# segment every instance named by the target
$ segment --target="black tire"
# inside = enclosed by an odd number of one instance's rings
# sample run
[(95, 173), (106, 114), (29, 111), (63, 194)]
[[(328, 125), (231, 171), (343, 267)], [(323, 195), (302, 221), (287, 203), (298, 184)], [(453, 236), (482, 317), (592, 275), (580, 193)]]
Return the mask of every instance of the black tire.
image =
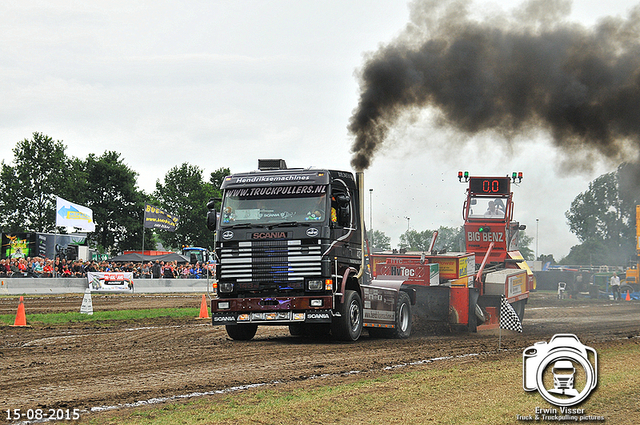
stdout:
[(307, 324), (306, 329), (307, 335), (312, 338), (317, 338), (319, 339), (328, 337), (331, 333), (331, 325), (327, 323), (327, 324), (321, 323), (323, 324)]
[(237, 325), (225, 325), (228, 336), (234, 340), (238, 340), (245, 341), (251, 340), (255, 335), (257, 331), (258, 325), (252, 324), (241, 324)]
[(622, 300), (626, 299), (626, 296), (627, 292), (633, 293), (634, 292), (633, 288), (629, 285), (625, 284), (626, 285), (621, 285), (620, 290), (620, 296)]
[(329, 336), (331, 331), (331, 324), (316, 324), (297, 323), (289, 325), (289, 331), (292, 336), (301, 337), (319, 338), (323, 338)]
[(412, 328), (412, 321), (411, 300), (406, 292), (400, 291), (398, 297), (398, 302), (396, 306), (395, 323), (395, 328), (391, 329), (379, 328), (368, 328), (369, 334), (372, 338), (388, 338), (405, 339), (410, 336)]
[(410, 336), (412, 328), (412, 324), (411, 301), (407, 293), (403, 291), (399, 292), (398, 301), (396, 308), (396, 326), (393, 332), (393, 338), (405, 339)]
[(363, 326), (363, 311), (361, 297), (356, 291), (350, 290), (346, 290), (343, 298), (343, 302), (337, 307), (341, 317), (335, 317), (331, 325), (331, 332), (335, 339), (345, 341), (354, 341), (358, 340), (362, 332)]
[(292, 336), (301, 336), (305, 335), (305, 328), (304, 323), (295, 323), (297, 324), (293, 324), (289, 325), (289, 331)]

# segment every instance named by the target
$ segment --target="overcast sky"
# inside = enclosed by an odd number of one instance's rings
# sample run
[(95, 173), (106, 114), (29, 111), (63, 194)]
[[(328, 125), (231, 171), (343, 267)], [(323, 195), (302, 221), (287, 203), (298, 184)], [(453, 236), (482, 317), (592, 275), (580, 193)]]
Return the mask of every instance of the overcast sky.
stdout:
[[(38, 1), (0, 2), (0, 158), (10, 164), (16, 143), (38, 131), (65, 143), (68, 155), (84, 158), (88, 154), (113, 150), (121, 153), (126, 164), (139, 173), (139, 187), (150, 193), (170, 168), (186, 162), (202, 167), (206, 175), (223, 166), (234, 172), (255, 170), (258, 158), (284, 158), (289, 166), (350, 169), (352, 137), (346, 127), (360, 95), (356, 71), (363, 66), (365, 55), (394, 40), (405, 28), (409, 19), (409, 5), (398, 0), (268, 1)], [(393, 246), (408, 226), (418, 231), (462, 224), (461, 212), (466, 186), (457, 182), (457, 170), (467, 170), (473, 175), (506, 175), (514, 171), (524, 171), (523, 183), (514, 188), (515, 216), (534, 238), (533, 249), (562, 259), (578, 241), (568, 230), (565, 215), (572, 201), (598, 175), (614, 170), (617, 165), (604, 161), (581, 173), (563, 171), (561, 158), (544, 133), (513, 146), (486, 136), (472, 138), (452, 148), (446, 142), (454, 133), (433, 127), (426, 112), (423, 120), (396, 132), (365, 173), (367, 208), (373, 199), (372, 213), (367, 209), (366, 221), (392, 238)], [(624, 16), (639, 0), (575, 0), (569, 19), (588, 27), (609, 14)], [(469, 8), (478, 15), (514, 9), (514, 1), (474, 1)], [(427, 136), (439, 141), (427, 148), (416, 148), (414, 141)]]

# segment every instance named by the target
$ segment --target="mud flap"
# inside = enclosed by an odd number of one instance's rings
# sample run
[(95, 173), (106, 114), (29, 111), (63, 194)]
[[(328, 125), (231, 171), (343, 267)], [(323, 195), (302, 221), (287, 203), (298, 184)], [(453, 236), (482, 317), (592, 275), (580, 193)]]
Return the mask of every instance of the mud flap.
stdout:
[(469, 319), (468, 326), (468, 332), (477, 332), (477, 327), (480, 321), (476, 313), (476, 308), (478, 304), (479, 294), (479, 290), (476, 288), (469, 288), (469, 306), (468, 315)]
[(416, 305), (412, 308), (414, 323), (420, 327), (429, 326), (429, 323), (439, 323), (453, 326), (453, 327), (462, 331), (476, 332), (478, 324), (478, 319), (476, 315), (476, 307), (479, 297), (479, 290), (475, 288), (453, 288), (445, 286), (430, 286), (430, 287), (407, 285), (403, 285), (403, 287), (412, 288), (416, 290)]
[(409, 285), (402, 285), (410, 288), (414, 288), (416, 292), (416, 303), (413, 309), (414, 315), (421, 321), (447, 322), (449, 317), (449, 310), (450, 288), (445, 286), (432, 286), (428, 287)]
[(452, 328), (462, 332), (467, 331), (472, 332), (476, 332), (478, 323), (478, 318), (476, 314), (476, 307), (479, 295), (479, 291), (475, 288), (461, 287), (452, 287), (450, 291), (451, 292), (450, 303), (450, 313), (449, 322)]
[(483, 311), (487, 312), (487, 321), (480, 327), (484, 330), (497, 329), (499, 324), (499, 316), (501, 301), (501, 295), (483, 295), (478, 298), (477, 304), (481, 307)]
[(477, 304), (481, 306), (483, 308), (492, 307), (497, 308), (497, 311), (499, 311), (501, 303), (501, 296), (499, 295), (484, 295), (480, 297), (479, 297), (477, 301)]

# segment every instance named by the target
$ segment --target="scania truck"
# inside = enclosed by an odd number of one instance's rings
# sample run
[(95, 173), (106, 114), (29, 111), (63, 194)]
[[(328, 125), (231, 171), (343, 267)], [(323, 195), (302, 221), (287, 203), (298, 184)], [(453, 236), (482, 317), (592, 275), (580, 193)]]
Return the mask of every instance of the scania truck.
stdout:
[(402, 281), (394, 279), (371, 279), (362, 210), (363, 201), (362, 174), (326, 169), (288, 168), (283, 160), (259, 160), (258, 171), (230, 175), (222, 182), (223, 196), (220, 201), (213, 200), (208, 203), (207, 227), (215, 232), (217, 296), (211, 299), (212, 325), (224, 325), (229, 336), (236, 340), (249, 340), (255, 336), (259, 325), (286, 325), (293, 335), (312, 334), (330, 334), (338, 340), (357, 341), (365, 327), (373, 330), (369, 333), (408, 338), (411, 331), (411, 306), (415, 301), (415, 294), (409, 287), (402, 290)]

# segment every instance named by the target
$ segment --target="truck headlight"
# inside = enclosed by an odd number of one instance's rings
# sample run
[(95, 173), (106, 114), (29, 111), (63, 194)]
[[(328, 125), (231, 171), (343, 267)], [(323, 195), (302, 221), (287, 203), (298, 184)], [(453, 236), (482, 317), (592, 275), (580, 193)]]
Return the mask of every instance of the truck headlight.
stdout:
[(308, 290), (313, 291), (319, 291), (324, 289), (324, 281), (322, 280), (309, 280), (307, 283)]
[(233, 291), (233, 283), (226, 282), (224, 283), (219, 283), (218, 286), (218, 291), (221, 293), (229, 293)]
[(228, 309), (230, 308), (230, 304), (229, 301), (221, 301), (219, 302), (218, 303), (218, 309)]

